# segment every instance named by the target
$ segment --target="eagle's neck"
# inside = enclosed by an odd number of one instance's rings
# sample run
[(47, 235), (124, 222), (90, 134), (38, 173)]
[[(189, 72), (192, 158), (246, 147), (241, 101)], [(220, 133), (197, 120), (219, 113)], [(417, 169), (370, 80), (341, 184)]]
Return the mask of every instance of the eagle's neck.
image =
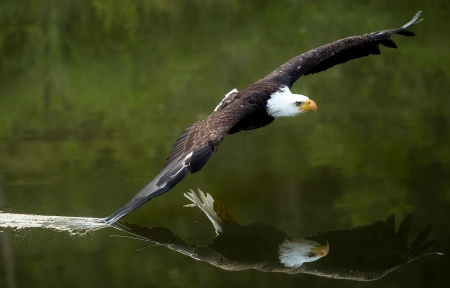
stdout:
[(279, 90), (272, 94), (267, 102), (267, 113), (274, 118), (283, 117), (291, 117), (296, 116), (304, 112), (299, 110), (297, 106), (296, 107), (296, 102), (303, 102), (310, 99), (304, 95), (296, 94), (292, 94), (288, 87), (282, 86)]

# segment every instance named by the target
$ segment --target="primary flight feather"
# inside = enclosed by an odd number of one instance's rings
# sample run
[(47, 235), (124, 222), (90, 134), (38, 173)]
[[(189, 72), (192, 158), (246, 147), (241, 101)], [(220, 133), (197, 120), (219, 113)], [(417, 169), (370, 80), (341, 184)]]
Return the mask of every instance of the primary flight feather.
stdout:
[(157, 176), (122, 207), (106, 218), (108, 224), (113, 224), (149, 200), (166, 192), (172, 188), (189, 173), (196, 173), (203, 167), (216, 150), (227, 134), (233, 134), (243, 130), (250, 130), (260, 128), (268, 125), (279, 117), (289, 117), (296, 116), (308, 111), (317, 111), (317, 104), (304, 95), (290, 93), (290, 88), (300, 77), (324, 71), (336, 65), (355, 59), (373, 54), (380, 54), (379, 45), (393, 48), (397, 47), (390, 37), (393, 33), (405, 36), (414, 36), (414, 33), (407, 30), (411, 26), (420, 22), (421, 10), (411, 20), (400, 28), (390, 29), (342, 39), (309, 51), (293, 58), (265, 77), (240, 91), (235, 89), (229, 92), (209, 116), (185, 129), (175, 143), (162, 170)]

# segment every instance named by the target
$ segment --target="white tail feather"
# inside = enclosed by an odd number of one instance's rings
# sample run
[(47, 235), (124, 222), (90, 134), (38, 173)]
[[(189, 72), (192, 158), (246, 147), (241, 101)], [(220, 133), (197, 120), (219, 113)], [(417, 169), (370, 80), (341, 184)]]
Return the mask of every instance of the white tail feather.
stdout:
[(190, 190), (191, 192), (184, 193), (184, 196), (192, 202), (192, 204), (187, 204), (182, 207), (193, 207), (197, 206), (203, 211), (210, 220), (214, 226), (217, 234), (222, 231), (223, 233), (222, 222), (214, 210), (213, 205), (214, 207), (214, 200), (208, 192), (206, 195), (199, 189), (198, 190), (200, 198), (197, 195), (191, 188)]

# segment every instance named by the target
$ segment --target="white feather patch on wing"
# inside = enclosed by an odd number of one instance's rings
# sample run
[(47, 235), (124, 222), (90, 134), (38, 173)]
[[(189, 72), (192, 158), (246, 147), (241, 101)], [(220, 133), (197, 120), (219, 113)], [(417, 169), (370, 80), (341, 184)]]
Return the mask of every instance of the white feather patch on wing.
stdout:
[(223, 232), (222, 222), (214, 210), (213, 205), (214, 207), (214, 200), (208, 192), (206, 195), (198, 188), (200, 199), (192, 189), (190, 189), (191, 192), (184, 193), (184, 196), (192, 202), (192, 204), (187, 204), (182, 207), (193, 207), (197, 206), (203, 211), (210, 220), (214, 226), (217, 234), (219, 234), (219, 232)]
[(217, 110), (223, 103), (228, 97), (234, 93), (236, 93), (239, 91), (235, 88), (232, 90), (228, 93), (227, 93), (220, 103), (218, 104), (214, 110), (214, 111), (218, 111)]
[(193, 154), (193, 152), (190, 153), (185, 157), (184, 162), (185, 167), (186, 166), (188, 162), (189, 164), (191, 157)]
[[(180, 167), (177, 171), (172, 174), (173, 176), (169, 178), (169, 180), (176, 176), (181, 171), (187, 167), (189, 166), (191, 157), (193, 153), (194, 152), (190, 152), (184, 159), (183, 166)], [(165, 182), (164, 182), (162, 186), (159, 186), (157, 185), (158, 188), (162, 188), (166, 187), (168, 180)]]
[(288, 267), (297, 267), (301, 265), (306, 262), (310, 262), (318, 260), (320, 257), (319, 255), (315, 255), (311, 257), (307, 256), (311, 252), (311, 248), (316, 247), (321, 245), (319, 243), (311, 240), (302, 239), (298, 239), (290, 240), (286, 239), (279, 247), (279, 258), (281, 263)]

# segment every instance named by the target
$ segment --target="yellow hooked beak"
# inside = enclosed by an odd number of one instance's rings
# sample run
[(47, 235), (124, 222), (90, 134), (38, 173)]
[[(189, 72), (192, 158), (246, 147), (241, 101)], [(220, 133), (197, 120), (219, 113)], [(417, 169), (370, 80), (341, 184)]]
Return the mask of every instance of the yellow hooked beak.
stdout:
[(316, 247), (310, 248), (311, 251), (318, 254), (321, 257), (323, 257), (327, 255), (329, 251), (329, 245), (327, 240), (327, 244), (322, 246), (318, 246)]
[(303, 111), (313, 111), (317, 112), (317, 107), (316, 103), (312, 100), (307, 100), (304, 104), (299, 107), (298, 110)]

